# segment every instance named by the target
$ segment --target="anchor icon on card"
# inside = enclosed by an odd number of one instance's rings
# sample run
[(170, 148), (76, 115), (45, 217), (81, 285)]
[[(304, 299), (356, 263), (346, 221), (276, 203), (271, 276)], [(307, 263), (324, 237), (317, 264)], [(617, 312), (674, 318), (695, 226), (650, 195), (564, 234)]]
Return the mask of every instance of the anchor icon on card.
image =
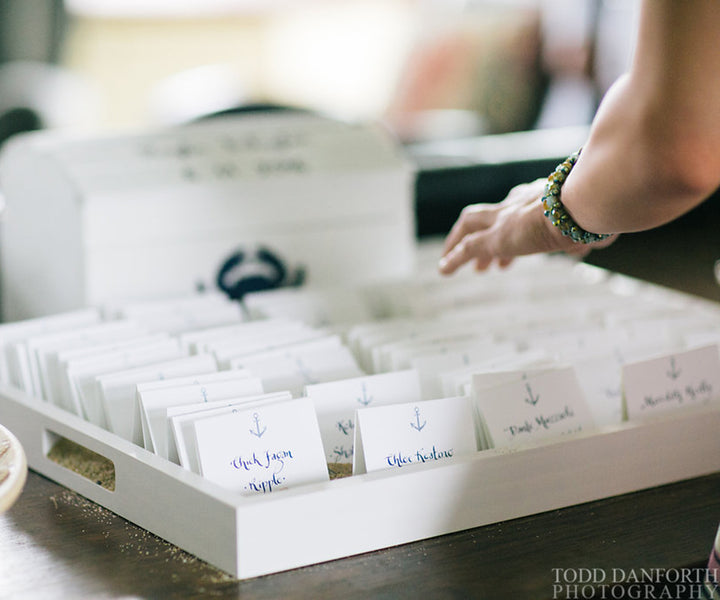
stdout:
[(525, 386), (527, 392), (527, 396), (524, 398), (525, 402), (533, 406), (537, 404), (540, 398), (539, 394), (534, 394), (532, 388), (529, 383), (526, 383)]
[(366, 384), (363, 382), (361, 387), (362, 393), (362, 397), (356, 398), (357, 402), (364, 406), (368, 406), (373, 400), (373, 396), (368, 396), (367, 393)]
[(676, 365), (676, 361), (674, 356), (670, 358), (670, 370), (665, 372), (670, 379), (676, 380), (680, 376), (682, 372)]
[(427, 422), (426, 420), (420, 423), (420, 409), (417, 407), (414, 408), (415, 416), (415, 422), (410, 422), (410, 426), (414, 429), (419, 432), (426, 426)]
[(266, 426), (261, 429), (260, 426), (260, 419), (258, 413), (253, 413), (253, 420), (255, 424), (255, 430), (251, 429), (249, 430), (250, 434), (256, 436), (257, 438), (261, 438), (267, 430)]

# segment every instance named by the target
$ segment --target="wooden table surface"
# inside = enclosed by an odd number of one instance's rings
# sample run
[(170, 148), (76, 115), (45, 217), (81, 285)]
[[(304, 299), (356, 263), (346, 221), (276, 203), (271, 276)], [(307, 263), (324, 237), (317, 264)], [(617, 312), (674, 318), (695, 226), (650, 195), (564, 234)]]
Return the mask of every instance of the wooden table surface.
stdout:
[[(152, 598), (337, 599), (380, 599), (553, 598), (554, 569), (578, 568), (599, 569), (609, 575), (613, 569), (676, 568), (702, 565), (706, 560), (720, 516), (720, 474), (558, 510), (345, 559), (239, 582), (71, 491), (31, 472), (21, 497), (8, 512), (0, 516), (0, 599)], [(518, 484), (518, 493), (528, 493)]]

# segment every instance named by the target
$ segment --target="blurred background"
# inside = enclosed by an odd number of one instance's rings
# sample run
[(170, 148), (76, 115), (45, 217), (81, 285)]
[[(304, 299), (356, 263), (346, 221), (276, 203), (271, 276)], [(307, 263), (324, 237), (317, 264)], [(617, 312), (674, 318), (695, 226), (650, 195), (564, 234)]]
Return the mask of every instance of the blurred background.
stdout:
[[(206, 115), (242, 107), (298, 107), (348, 119), (381, 121), (402, 143), (417, 167), (415, 205), (418, 237), (445, 234), (465, 204), (500, 201), (512, 186), (548, 174), (561, 158), (582, 144), (599, 102), (610, 85), (631, 63), (640, 0), (0, 0), (0, 145), (16, 132), (42, 128), (94, 133), (133, 131), (184, 123)], [(715, 299), (719, 292), (713, 269), (720, 252), (720, 239), (713, 233), (720, 219), (719, 193), (680, 220), (651, 232), (623, 237), (606, 251), (590, 253), (589, 262), (636, 276), (646, 276), (651, 267), (662, 271), (657, 277), (685, 289), (702, 281), (693, 291)], [(670, 257), (669, 262), (657, 261), (658, 247)]]
[(43, 127), (103, 131), (175, 124), (236, 106), (271, 104), (309, 108), (345, 118), (383, 120), (405, 143), (589, 123), (601, 95), (631, 59), (637, 2), (625, 0), (0, 0), (0, 142), (17, 130)]

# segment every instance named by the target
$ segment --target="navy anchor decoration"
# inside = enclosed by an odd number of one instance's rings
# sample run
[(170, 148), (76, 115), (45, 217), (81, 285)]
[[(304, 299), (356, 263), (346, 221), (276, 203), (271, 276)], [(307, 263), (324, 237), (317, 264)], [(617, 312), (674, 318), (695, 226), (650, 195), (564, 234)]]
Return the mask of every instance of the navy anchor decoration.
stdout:
[(239, 248), (224, 260), (217, 274), (216, 280), (217, 286), (233, 300), (240, 300), (248, 293), (263, 291), (285, 286), (301, 286), (305, 278), (305, 269), (301, 266), (290, 270), (279, 254), (264, 246), (255, 248)]

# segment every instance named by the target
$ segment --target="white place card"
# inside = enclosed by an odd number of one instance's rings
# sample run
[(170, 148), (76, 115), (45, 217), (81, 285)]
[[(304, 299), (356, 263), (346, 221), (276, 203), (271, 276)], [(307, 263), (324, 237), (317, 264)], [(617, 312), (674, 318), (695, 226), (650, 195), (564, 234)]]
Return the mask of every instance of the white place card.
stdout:
[[(489, 390), (508, 384), (527, 381), (528, 378), (551, 372), (557, 369), (557, 365), (548, 365), (531, 368), (526, 368), (515, 370), (496, 370), (473, 374), (469, 387), (470, 395), (476, 399)], [(487, 424), (480, 410), (479, 403), (473, 402), (477, 423), (477, 428), (480, 448), (485, 449), (493, 447), (492, 437), (487, 428)]]
[(26, 343), (31, 370), (35, 395), (40, 395), (47, 401), (55, 404), (58, 400), (55, 396), (55, 387), (50, 383), (57, 378), (55, 358), (58, 353), (64, 350), (69, 350), (109, 343), (126, 341), (144, 335), (145, 331), (136, 323), (129, 321), (112, 321), (75, 329), (69, 331), (59, 332), (29, 338)]
[(304, 394), (313, 401), (317, 415), (326, 458), (329, 463), (352, 463), (355, 428), (355, 411), (359, 408), (409, 402), (417, 402), (421, 399), (418, 375), (414, 370), (401, 371), (342, 380), (306, 386)]
[[(329, 340), (326, 332), (303, 326), (298, 327), (259, 331), (252, 335), (245, 335), (241, 337), (218, 341), (210, 344), (206, 344), (207, 351), (215, 355), (220, 367), (224, 369), (230, 368), (244, 357), (266, 352), (272, 352), (288, 347), (309, 344), (316, 342), (323, 344)], [(339, 344), (339, 338), (332, 338)]]
[(283, 329), (287, 330), (298, 327), (305, 327), (304, 324), (286, 319), (269, 319), (260, 321), (245, 321), (228, 325), (200, 329), (184, 333), (180, 335), (181, 344), (192, 353), (212, 352), (206, 345), (233, 339), (237, 339), (278, 329)]
[(305, 386), (325, 382), (362, 376), (363, 372), (359, 368), (347, 347), (343, 346), (337, 336), (329, 337), (290, 346), (274, 351), (240, 358), (231, 362), (231, 368), (240, 368), (247, 369), (262, 380), (264, 389), (269, 392), (288, 390), (295, 397), (300, 397)]
[(415, 356), (410, 360), (410, 366), (418, 371), (420, 378), (422, 399), (436, 399), (449, 394), (443, 394), (442, 383), (440, 377), (441, 373), (467, 368), (472, 364), (486, 362), (494, 357), (516, 353), (515, 345), (510, 342), (497, 342), (486, 346), (473, 346), (468, 348), (439, 353), (432, 353)]
[(154, 331), (165, 331), (174, 333), (238, 322), (243, 319), (242, 310), (239, 303), (233, 301), (220, 292), (205, 292), (205, 293), (167, 299), (148, 300), (131, 303), (118, 307), (105, 307), (106, 314), (115, 314), (135, 321), (144, 325)]
[(311, 401), (305, 398), (220, 415), (195, 422), (195, 435), (201, 473), (206, 478), (222, 486), (243, 494), (265, 494), (272, 493), (294, 486), (308, 483), (327, 481), (329, 477), (314, 409)]
[(128, 369), (156, 362), (184, 357), (176, 339), (170, 338), (162, 334), (151, 339), (145, 339), (137, 344), (131, 344), (120, 349), (115, 349), (105, 353), (95, 353), (68, 361), (65, 366), (63, 380), (65, 402), (79, 408), (81, 413), (92, 423), (105, 428), (109, 427), (95, 383), (95, 378), (100, 375)]
[(84, 309), (43, 317), (34, 318), (0, 325), (0, 380), (13, 385), (29, 393), (34, 393), (26, 349), (19, 349), (17, 356), (9, 356), (8, 353), (10, 344), (21, 343), (26, 339), (33, 336), (69, 330), (79, 327), (89, 326), (100, 322), (100, 312), (96, 309), (91, 309)]
[[(146, 384), (137, 384), (137, 399), (139, 404), (144, 447), (164, 458), (169, 458), (168, 435), (168, 425), (166, 417), (166, 409), (173, 406), (209, 402), (256, 395), (264, 393), (260, 379), (248, 377), (244, 371), (223, 371), (218, 373), (202, 374), (195, 377), (163, 380), (166, 385), (150, 387)], [(232, 377), (236, 372), (238, 376)]]
[(356, 451), (354, 455), (353, 473), (357, 474), (385, 469), (397, 469), (416, 464), (434, 465), (457, 456), (470, 454), (477, 451), (477, 444), (470, 397), (457, 397), (390, 405), (373, 408), (358, 409), (356, 417)]
[(572, 364), (595, 422), (598, 427), (617, 424), (623, 421), (621, 373), (622, 369), (622, 357), (615, 353), (602, 356), (586, 357)]
[(198, 460), (194, 424), (199, 420), (233, 412), (238, 412), (238, 407), (262, 406), (277, 402), (284, 402), (293, 399), (288, 392), (272, 393), (227, 400), (220, 400), (207, 403), (176, 406), (165, 409), (165, 415), (169, 425), (168, 445), (169, 449), (169, 455), (168, 459), (197, 474), (201, 473)]
[(56, 405), (81, 415), (85, 414), (80, 404), (75, 405), (76, 396), (71, 389), (72, 385), (68, 376), (68, 372), (82, 365), (88, 366), (94, 362), (100, 362), (105, 358), (121, 355), (126, 351), (131, 354), (133, 349), (150, 346), (155, 343), (170, 344), (176, 355), (181, 353), (177, 342), (165, 334), (149, 334), (133, 338), (70, 349), (64, 349), (52, 354), (48, 357), (49, 377)]
[(317, 328), (333, 324), (355, 322), (368, 320), (373, 317), (371, 310), (359, 290), (351, 288), (329, 287), (318, 288), (298, 287), (287, 287), (267, 291), (248, 294), (242, 300), (252, 318), (284, 317), (297, 319)]
[(473, 375), (486, 372), (533, 369), (552, 366), (556, 363), (542, 351), (533, 350), (525, 352), (511, 351), (503, 354), (499, 353), (492, 358), (469, 363), (469, 365), (439, 373), (440, 384), (443, 397), (452, 397), (460, 395), (466, 386), (472, 383)]
[(720, 401), (720, 357), (717, 346), (713, 345), (667, 355), (656, 358), (624, 365), (622, 374), (624, 405), (626, 417), (633, 421), (647, 420), (659, 415), (665, 414), (669, 411), (709, 405)]
[(136, 397), (136, 386), (140, 383), (182, 376), (215, 372), (217, 368), (214, 358), (209, 355), (195, 355), (174, 360), (151, 364), (133, 369), (98, 376), (95, 380), (97, 391), (110, 431), (138, 445), (143, 446), (143, 440), (139, 408)]
[(474, 386), (478, 412), (483, 418), (489, 444), (495, 447), (506, 447), (595, 429), (595, 425), (573, 368), (562, 368), (546, 372), (542, 371), (536, 374), (528, 374), (527, 378), (517, 378), (496, 387), (484, 388), (482, 381)]

